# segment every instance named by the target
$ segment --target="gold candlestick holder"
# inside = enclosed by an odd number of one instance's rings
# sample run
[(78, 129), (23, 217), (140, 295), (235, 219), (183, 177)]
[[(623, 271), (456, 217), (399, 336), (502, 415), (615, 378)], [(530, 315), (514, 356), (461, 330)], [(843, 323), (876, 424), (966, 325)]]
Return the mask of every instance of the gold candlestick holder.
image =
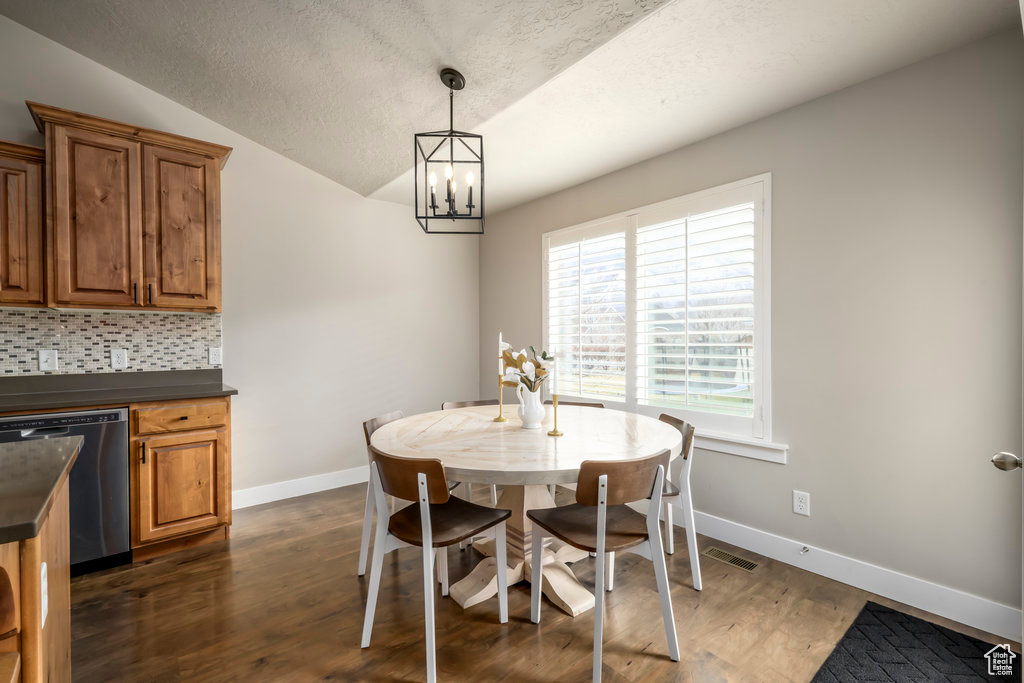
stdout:
[(494, 422), (501, 423), (507, 422), (507, 418), (503, 417), (503, 377), (500, 373), (498, 376), (498, 389), (499, 411), (499, 415), (493, 419)]
[(552, 394), (552, 398), (554, 417), (554, 428), (548, 432), (548, 435), (554, 437), (562, 436), (564, 434), (558, 430), (557, 421), (558, 399), (558, 394)]

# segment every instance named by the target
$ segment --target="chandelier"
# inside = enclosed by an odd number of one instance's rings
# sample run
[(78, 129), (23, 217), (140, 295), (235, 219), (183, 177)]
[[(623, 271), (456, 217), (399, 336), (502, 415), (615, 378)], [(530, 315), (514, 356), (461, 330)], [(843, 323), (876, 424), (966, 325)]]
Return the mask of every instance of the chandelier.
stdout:
[(449, 130), (419, 133), (414, 136), (415, 171), (414, 194), (416, 217), (422, 229), (429, 234), (482, 234), (484, 230), (484, 168), (482, 135), (454, 130), (454, 91), (465, 88), (465, 80), (461, 73), (451, 68), (445, 68), (440, 71), (441, 82), (449, 89)]

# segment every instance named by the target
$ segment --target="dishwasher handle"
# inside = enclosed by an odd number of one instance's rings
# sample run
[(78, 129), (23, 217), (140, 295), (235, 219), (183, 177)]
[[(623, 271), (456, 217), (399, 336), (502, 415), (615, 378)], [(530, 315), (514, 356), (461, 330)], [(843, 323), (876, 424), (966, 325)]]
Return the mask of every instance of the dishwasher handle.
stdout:
[(38, 428), (21, 430), (20, 434), (23, 439), (43, 439), (68, 435), (71, 429), (65, 426), (63, 427), (57, 427)]

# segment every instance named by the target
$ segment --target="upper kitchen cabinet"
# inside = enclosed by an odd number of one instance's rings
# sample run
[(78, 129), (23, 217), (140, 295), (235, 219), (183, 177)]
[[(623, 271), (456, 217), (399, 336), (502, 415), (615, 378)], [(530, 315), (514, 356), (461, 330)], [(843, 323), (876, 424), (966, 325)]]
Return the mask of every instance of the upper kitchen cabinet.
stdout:
[(51, 305), (132, 306), (139, 304), (139, 288), (142, 282), (142, 247), (140, 143), (116, 136), (54, 124), (46, 131), (51, 180), (49, 196), (51, 204), (48, 239), (51, 258), (49, 298)]
[(118, 308), (219, 312), (221, 308), (220, 171), (232, 149), (228, 147), (30, 102), (28, 107), (46, 139), (47, 239), (47, 304), (56, 307)]
[(219, 310), (221, 288), (219, 167), (217, 161), (199, 154), (167, 148), (146, 145), (143, 150), (144, 206), (143, 232), (145, 273), (147, 303), (157, 307), (187, 309), (201, 307)]
[(44, 149), (0, 141), (0, 305), (44, 305), (43, 272), (43, 177)]

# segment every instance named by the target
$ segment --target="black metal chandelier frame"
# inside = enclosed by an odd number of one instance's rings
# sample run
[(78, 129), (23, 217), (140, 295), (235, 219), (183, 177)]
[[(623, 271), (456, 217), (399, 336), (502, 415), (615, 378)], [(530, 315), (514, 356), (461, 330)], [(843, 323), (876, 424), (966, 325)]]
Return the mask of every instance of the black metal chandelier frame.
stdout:
[[(440, 71), (441, 80), (449, 89), (449, 129), (414, 134), (414, 195), (416, 218), (421, 228), (428, 234), (483, 234), (485, 194), (484, 173), (483, 135), (454, 130), (454, 91), (465, 87), (465, 78), (457, 70), (446, 68)], [(466, 204), (460, 207), (454, 192), (447, 192), (439, 203), (429, 181), (431, 163), (450, 165), (454, 179), (456, 168), (470, 166), (478, 170), (478, 204), (473, 203), (472, 184), (468, 188), (468, 198)], [(431, 227), (431, 221), (478, 221), (478, 230), (439, 230)], [(468, 150), (469, 158), (456, 158), (456, 150)]]

